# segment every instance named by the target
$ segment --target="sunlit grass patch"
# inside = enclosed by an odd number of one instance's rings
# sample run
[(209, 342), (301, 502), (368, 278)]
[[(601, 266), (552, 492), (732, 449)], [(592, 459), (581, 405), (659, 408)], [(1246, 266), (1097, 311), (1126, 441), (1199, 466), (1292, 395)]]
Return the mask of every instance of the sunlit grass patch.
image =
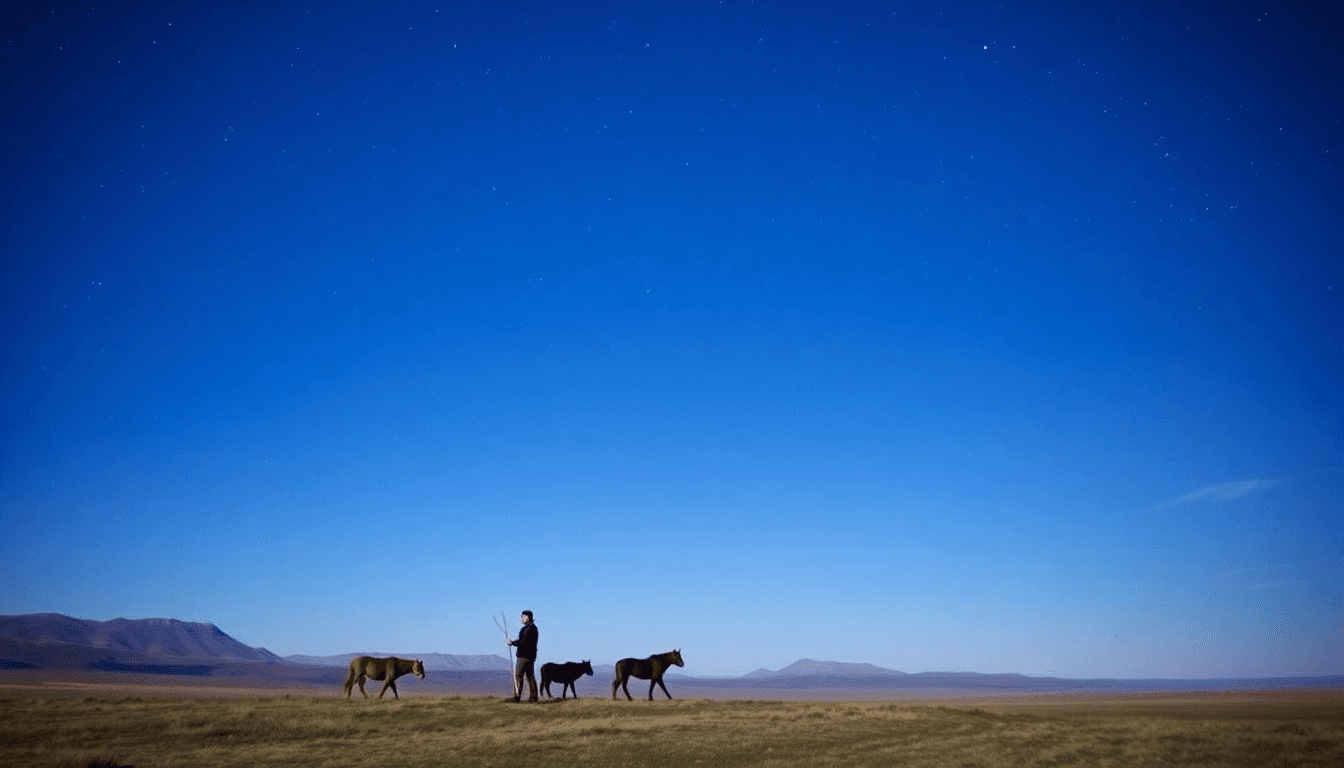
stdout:
[(333, 699), (186, 700), (0, 699), (0, 764), (58, 768), (95, 762), (134, 766), (248, 766), (261, 764), (302, 766), (447, 765), (738, 766), (847, 765), (951, 766), (1290, 765), (1344, 765), (1344, 700), (1305, 708), (1207, 709), (1202, 717), (1161, 712), (937, 706), (878, 703), (670, 701), (649, 703), (586, 699), (558, 706), (506, 704), (494, 698), (417, 698), (398, 701), (348, 701)]

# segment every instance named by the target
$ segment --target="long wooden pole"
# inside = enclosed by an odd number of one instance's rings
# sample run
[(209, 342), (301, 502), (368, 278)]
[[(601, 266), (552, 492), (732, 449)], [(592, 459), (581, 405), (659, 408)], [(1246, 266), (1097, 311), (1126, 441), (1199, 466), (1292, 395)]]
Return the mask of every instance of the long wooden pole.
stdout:
[[(507, 645), (509, 656), (509, 674), (515, 699), (520, 697), (519, 683), (514, 665), (512, 649), (512, 645)], [(506, 626), (507, 620), (504, 612), (501, 611), (500, 616), (495, 619), (495, 623), (502, 633), (507, 644), (510, 638)]]

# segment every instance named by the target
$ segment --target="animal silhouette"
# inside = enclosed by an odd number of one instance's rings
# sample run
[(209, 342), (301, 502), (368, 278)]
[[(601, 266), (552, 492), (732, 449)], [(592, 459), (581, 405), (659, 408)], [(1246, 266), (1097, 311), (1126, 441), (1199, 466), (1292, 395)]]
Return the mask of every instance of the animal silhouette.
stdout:
[(551, 682), (562, 682), (562, 700), (565, 700), (566, 689), (573, 690), (574, 698), (578, 699), (575, 683), (578, 678), (585, 674), (590, 676), (594, 674), (590, 661), (585, 660), (581, 662), (551, 663), (543, 664), (541, 668), (541, 689), (550, 698), (554, 698), (550, 690)]
[(649, 701), (653, 700), (654, 686), (660, 686), (669, 700), (673, 698), (668, 691), (663, 680), (664, 673), (672, 665), (684, 667), (684, 662), (678, 648), (670, 652), (659, 654), (643, 659), (625, 658), (615, 663), (616, 678), (612, 684), (612, 698), (616, 699), (618, 689), (624, 691), (628, 700), (632, 700), (628, 690), (628, 681), (630, 677), (650, 680)]

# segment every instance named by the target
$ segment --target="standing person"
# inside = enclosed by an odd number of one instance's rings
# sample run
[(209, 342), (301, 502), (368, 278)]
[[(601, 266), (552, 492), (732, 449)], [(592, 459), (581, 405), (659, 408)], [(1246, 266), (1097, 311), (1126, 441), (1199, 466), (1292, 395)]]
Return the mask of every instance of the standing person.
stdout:
[(530, 694), (528, 702), (538, 702), (537, 686), (534, 671), (539, 633), (533, 621), (533, 613), (529, 609), (521, 612), (520, 620), (522, 625), (516, 640), (507, 640), (505, 644), (516, 647), (517, 660), (514, 672), (515, 682), (515, 694), (511, 700), (515, 702), (520, 701), (523, 678), (527, 679)]

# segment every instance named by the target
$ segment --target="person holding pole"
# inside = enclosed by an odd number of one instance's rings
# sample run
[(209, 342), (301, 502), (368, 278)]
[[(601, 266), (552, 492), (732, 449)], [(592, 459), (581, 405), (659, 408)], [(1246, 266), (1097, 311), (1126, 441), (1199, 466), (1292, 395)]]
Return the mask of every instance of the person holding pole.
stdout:
[(516, 640), (507, 640), (506, 644), (516, 649), (517, 659), (514, 675), (514, 688), (515, 694), (512, 700), (516, 702), (521, 701), (522, 683), (525, 676), (529, 686), (529, 702), (538, 702), (538, 697), (534, 669), (539, 633), (533, 619), (532, 610), (523, 610), (520, 619), (522, 625)]

